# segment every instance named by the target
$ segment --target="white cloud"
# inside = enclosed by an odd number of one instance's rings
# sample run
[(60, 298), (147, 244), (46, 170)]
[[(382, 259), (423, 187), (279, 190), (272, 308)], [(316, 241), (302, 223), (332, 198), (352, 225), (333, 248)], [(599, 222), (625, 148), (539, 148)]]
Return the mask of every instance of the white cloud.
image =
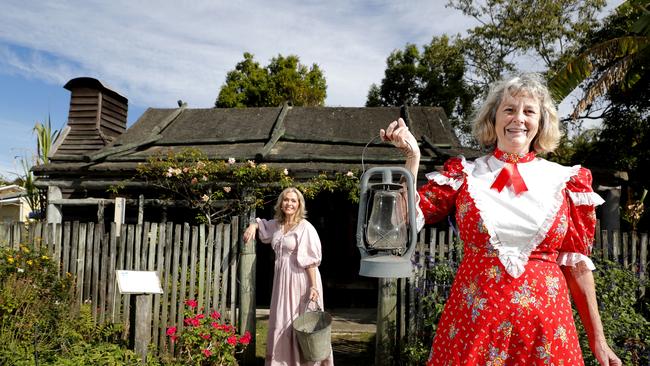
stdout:
[(0, 42), (36, 50), (30, 54), (21, 54), (3, 49), (2, 54), (7, 56), (1, 67), (52, 82), (62, 83), (75, 76), (92, 76), (104, 81), (129, 98), (131, 102), (146, 106), (173, 106), (177, 99), (187, 100), (192, 107), (207, 107), (212, 106), (227, 71), (232, 70), (245, 51), (255, 54), (256, 60), (264, 65), (275, 55), (297, 54), (305, 65), (316, 63), (325, 71), (328, 83), (328, 105), (360, 106), (364, 104), (369, 85), (382, 79), (386, 56), (394, 49), (401, 48), (408, 42), (420, 45), (429, 41), (434, 33), (459, 32), (465, 29), (465, 18), (456, 11), (444, 8), (441, 2), (421, 1), (396, 2), (392, 1), (201, 1), (197, 2), (125, 1), (78, 1), (46, 2), (11, 0), (5, 2), (0, 19)]

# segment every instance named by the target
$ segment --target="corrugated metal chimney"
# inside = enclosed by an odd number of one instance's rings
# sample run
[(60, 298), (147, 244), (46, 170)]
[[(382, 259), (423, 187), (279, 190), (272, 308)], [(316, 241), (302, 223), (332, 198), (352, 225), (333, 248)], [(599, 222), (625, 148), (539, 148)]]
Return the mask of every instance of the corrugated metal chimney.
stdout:
[(71, 98), (67, 126), (63, 132), (61, 143), (57, 145), (54, 157), (65, 155), (87, 155), (99, 150), (113, 141), (126, 130), (127, 124), (128, 99), (104, 85), (96, 79), (88, 77), (79, 77), (71, 80), (63, 87), (71, 91)]

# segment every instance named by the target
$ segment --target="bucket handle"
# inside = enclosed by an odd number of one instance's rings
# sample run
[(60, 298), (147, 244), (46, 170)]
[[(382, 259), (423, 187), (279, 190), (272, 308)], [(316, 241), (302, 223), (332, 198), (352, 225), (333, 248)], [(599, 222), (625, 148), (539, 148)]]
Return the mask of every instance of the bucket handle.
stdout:
[[(313, 312), (317, 311), (322, 312), (322, 310), (318, 302), (314, 300), (310, 299), (309, 300), (306, 304), (304, 309), (303, 314), (309, 311), (309, 312)], [(314, 310), (309, 310), (309, 306), (313, 301), (316, 305), (316, 309)]]

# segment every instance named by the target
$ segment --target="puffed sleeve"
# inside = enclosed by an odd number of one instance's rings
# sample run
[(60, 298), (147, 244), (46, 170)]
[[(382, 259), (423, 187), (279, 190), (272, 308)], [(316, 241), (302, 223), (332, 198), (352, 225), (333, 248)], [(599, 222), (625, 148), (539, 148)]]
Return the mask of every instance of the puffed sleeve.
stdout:
[(583, 260), (591, 270), (596, 269), (593, 263), (588, 257), (591, 253), (593, 244), (596, 224), (595, 206), (602, 204), (604, 201), (599, 195), (592, 190), (592, 176), (590, 171), (585, 168), (580, 168), (577, 175), (575, 175), (567, 182), (566, 187), (568, 207), (567, 233), (559, 250), (558, 263), (565, 266), (574, 266)]
[(256, 220), (258, 224), (258, 236), (261, 242), (268, 244), (272, 242), (273, 235), (279, 228), (278, 222), (274, 219), (268, 220), (257, 218)]
[(297, 260), (299, 265), (304, 268), (312, 266), (319, 266), (322, 258), (321, 243), (317, 232), (313, 225), (304, 219), (303, 229), (299, 232), (298, 237)]
[(428, 224), (438, 222), (447, 216), (451, 211), (454, 206), (456, 197), (460, 188), (465, 180), (465, 174), (463, 171), (463, 158), (455, 157), (446, 161), (441, 172), (434, 172), (426, 174), (428, 182), (418, 189), (419, 203), (419, 208), (421, 209), (424, 221)]

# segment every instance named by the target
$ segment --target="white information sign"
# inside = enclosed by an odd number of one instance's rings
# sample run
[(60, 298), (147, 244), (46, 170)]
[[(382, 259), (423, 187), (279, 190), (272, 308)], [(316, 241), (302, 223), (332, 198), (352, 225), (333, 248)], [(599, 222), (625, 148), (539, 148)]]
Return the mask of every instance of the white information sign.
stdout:
[(161, 294), (163, 293), (159, 278), (156, 271), (140, 271), (120, 270), (116, 270), (116, 275), (119, 292), (122, 294)]

